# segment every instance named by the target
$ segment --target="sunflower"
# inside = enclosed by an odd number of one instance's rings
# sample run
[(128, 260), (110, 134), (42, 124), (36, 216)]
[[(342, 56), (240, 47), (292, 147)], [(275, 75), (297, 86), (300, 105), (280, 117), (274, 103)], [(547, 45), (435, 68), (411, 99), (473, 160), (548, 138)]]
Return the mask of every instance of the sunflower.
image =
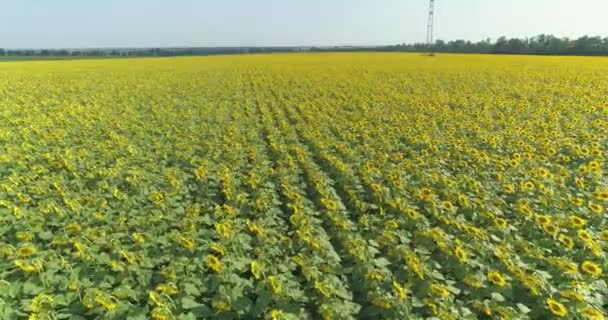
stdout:
[(411, 272), (417, 275), (419, 279), (424, 279), (424, 273), (420, 260), (416, 255), (415, 253), (411, 252), (406, 252), (405, 257), (405, 261), (408, 268)]
[(161, 308), (155, 307), (150, 314), (150, 317), (154, 320), (169, 320), (173, 318), (173, 317), (169, 311), (165, 308)]
[(602, 205), (590, 202), (588, 205), (588, 209), (592, 212), (597, 214), (601, 214), (604, 210), (604, 209)]
[(579, 312), (585, 319), (594, 320), (604, 320), (605, 318), (602, 312), (592, 307), (585, 307), (581, 309), (580, 308)]
[(568, 312), (567, 311), (566, 307), (562, 304), (551, 298), (546, 299), (546, 303), (548, 307), (552, 314), (558, 317), (562, 317), (566, 316)]
[(148, 293), (148, 297), (149, 299), (154, 305), (155, 306), (163, 308), (166, 307), (166, 303), (163, 301), (163, 297), (160, 295), (155, 291), (149, 291)]
[(431, 284), (431, 290), (433, 294), (441, 298), (446, 297), (447, 297), (451, 294), (450, 293), (445, 286), (444, 286), (440, 284), (435, 283)]
[[(281, 292), (282, 292), (282, 285), (280, 280), (275, 276), (270, 276), (266, 279), (268, 279), (271, 289), (272, 289), (273, 293), (278, 294)], [(315, 287), (316, 289), (317, 280), (315, 283)]]
[(469, 200), (466, 196), (462, 195), (459, 195), (458, 198), (458, 204), (465, 208), (468, 208), (469, 206)]
[(207, 258), (207, 267), (216, 273), (220, 271), (221, 267), (221, 263), (219, 259), (216, 256), (212, 255), (208, 255)]
[(454, 254), (460, 263), (466, 263), (468, 259), (466, 251), (460, 247), (457, 247), (454, 252)]
[(565, 235), (561, 234), (563, 235), (559, 235), (558, 239), (560, 243), (564, 245), (567, 249), (572, 249), (574, 245), (574, 241), (569, 236)]
[(221, 256), (225, 255), (225, 251), (224, 247), (220, 244), (213, 242), (210, 246), (210, 250), (216, 254)]
[(541, 225), (547, 225), (551, 223), (551, 217), (550, 217), (546, 215), (537, 215), (536, 218), (536, 222)]
[(372, 280), (379, 281), (383, 280), (384, 276), (380, 273), (376, 271), (368, 272), (366, 276), (368, 280)]
[(42, 270), (42, 263), (39, 262), (34, 264), (25, 262), (25, 261), (17, 259), (19, 260), (13, 260), (14, 265), (18, 267), (23, 271), (28, 273), (39, 272)]
[(273, 320), (280, 320), (285, 319), (284, 313), (280, 310), (274, 309), (270, 311), (270, 319)]
[(533, 191), (535, 186), (535, 184), (534, 183), (530, 181), (526, 181), (526, 182), (522, 184), (521, 188), (525, 191)]
[(73, 233), (75, 234), (80, 232), (82, 228), (78, 223), (71, 223), (65, 227), (66, 232)]
[(378, 184), (375, 184), (375, 183), (371, 185), (371, 187), (374, 193), (381, 193), (382, 191), (382, 186)]
[(481, 282), (478, 281), (478, 280), (471, 276), (467, 276), (464, 280), (465, 284), (471, 287), (476, 288), (480, 288), (481, 286)]
[(397, 221), (393, 219), (390, 220), (389, 220), (385, 223), (385, 227), (388, 229), (395, 229), (399, 228), (399, 225)]
[(560, 294), (562, 297), (571, 301), (576, 301), (581, 302), (579, 301), (584, 301), (584, 297), (580, 293), (575, 290), (567, 289), (569, 290), (564, 290), (560, 291)]
[(393, 280), (393, 286), (395, 293), (399, 300), (405, 300), (407, 296), (407, 289), (397, 282)]
[(582, 165), (577, 169), (577, 173), (580, 175), (584, 175), (589, 172), (589, 170), (587, 166), (583, 165)]
[(194, 251), (195, 247), (195, 242), (193, 239), (182, 236), (178, 239), (178, 240), (180, 244), (188, 250), (190, 251)]
[(142, 233), (137, 232), (133, 232), (135, 233), (132, 233), (132, 239), (137, 243), (141, 244), (145, 243), (145, 239)]
[(601, 168), (601, 166), (600, 162), (596, 161), (592, 161), (590, 162), (589, 162), (587, 166), (589, 167), (589, 169), (593, 170), (597, 170)]
[(570, 216), (569, 221), (570, 225), (575, 228), (581, 228), (585, 226), (587, 222), (586, 220), (577, 216)]
[(453, 211), (454, 207), (454, 205), (449, 201), (445, 201), (442, 203), (442, 207), (448, 211)]
[(415, 220), (417, 219), (418, 215), (417, 211), (413, 209), (407, 209), (406, 208), (405, 213), (410, 219)]
[(593, 240), (593, 238), (589, 232), (583, 229), (577, 231), (577, 236), (578, 234), (579, 239), (585, 242), (589, 242)]
[(95, 298), (95, 302), (97, 302), (106, 312), (110, 312), (114, 311), (117, 307), (117, 305), (111, 298), (106, 296), (101, 295), (96, 297)]
[(505, 228), (508, 224), (506, 220), (502, 218), (496, 218), (494, 221), (495, 225), (499, 228), (501, 229)]
[(607, 241), (608, 241), (608, 229), (603, 231), (602, 231), (599, 236), (600, 240)]
[(559, 265), (559, 266), (565, 273), (572, 274), (577, 274), (578, 272), (578, 268), (576, 264), (571, 262), (564, 262)]
[(26, 244), (18, 249), (17, 251), (17, 255), (20, 257), (29, 257), (35, 254), (37, 251), (35, 247), (29, 244)]
[(176, 285), (175, 284), (170, 282), (171, 283), (161, 284), (156, 287), (156, 289), (157, 291), (168, 295), (171, 296), (175, 295), (178, 293), (178, 289)]
[(213, 310), (214, 310), (219, 313), (227, 312), (231, 310), (231, 304), (228, 302), (224, 301), (224, 299), (220, 298), (214, 298), (211, 303)]
[(121, 272), (125, 270), (125, 268), (121, 262), (116, 260), (111, 260), (109, 263), (110, 266), (112, 271), (119, 272)]
[(492, 272), (488, 273), (487, 278), (489, 281), (496, 285), (500, 287), (504, 287), (506, 284), (507, 283), (505, 278), (497, 271)]
[(549, 234), (554, 235), (556, 234), (558, 230), (556, 226), (549, 224), (545, 224), (547, 225), (543, 225), (543, 230)]
[(595, 277), (598, 277), (602, 274), (602, 270), (600, 266), (592, 262), (588, 261), (584, 261), (581, 265), (581, 267), (582, 271), (586, 273)]
[(604, 192), (597, 191), (599, 192), (593, 192), (591, 196), (597, 200), (602, 201), (608, 201), (608, 192), (604, 191)]
[[(581, 206), (585, 203), (584, 199), (577, 197), (573, 197), (569, 199), (571, 203), (577, 206)], [(581, 180), (577, 178), (574, 180), (578, 187), (583, 188), (584, 186), (584, 182)]]
[(432, 197), (433, 193), (432, 190), (431, 190), (427, 188), (422, 188), (420, 191), (420, 197), (427, 200)]
[(51, 306), (54, 300), (52, 296), (42, 293), (32, 299), (30, 306), (30, 310), (31, 309), (33, 313), (41, 313)]
[(32, 232), (28, 231), (18, 231), (17, 233), (16, 231), (16, 236), (19, 241), (32, 241), (34, 237), (34, 235)]
[(321, 199), (322, 204), (324, 205), (326, 209), (330, 211), (334, 211), (338, 209), (338, 204), (333, 200), (326, 198), (322, 198), (324, 199)]

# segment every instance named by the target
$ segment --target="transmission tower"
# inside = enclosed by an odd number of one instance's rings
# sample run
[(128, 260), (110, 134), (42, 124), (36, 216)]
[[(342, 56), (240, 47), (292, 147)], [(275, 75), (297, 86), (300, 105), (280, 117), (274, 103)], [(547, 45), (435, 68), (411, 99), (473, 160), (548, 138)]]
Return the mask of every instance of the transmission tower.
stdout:
[(430, 0), (429, 5), (429, 11), (427, 29), (427, 40), (426, 38), (427, 45), (427, 49), (431, 54), (432, 52), (433, 38), (434, 18), (434, 14), (435, 0)]

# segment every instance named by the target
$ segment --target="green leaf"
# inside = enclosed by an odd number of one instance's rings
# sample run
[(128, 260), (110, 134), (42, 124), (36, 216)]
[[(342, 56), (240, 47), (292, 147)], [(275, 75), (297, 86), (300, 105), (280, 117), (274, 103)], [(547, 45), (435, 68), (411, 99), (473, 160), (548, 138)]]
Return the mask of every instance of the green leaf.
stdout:
[(146, 320), (148, 319), (147, 315), (148, 309), (143, 307), (136, 307), (138, 308), (134, 308), (128, 313), (127, 318), (127, 319), (132, 320)]
[(378, 267), (385, 267), (391, 264), (391, 262), (387, 259), (383, 257), (380, 258), (376, 259), (375, 258), (374, 264)]
[(0, 319), (14, 319), (18, 318), (18, 315), (15, 310), (14, 310), (8, 305), (3, 305), (0, 309)]
[(201, 293), (199, 289), (198, 289), (196, 285), (189, 283), (185, 283), (183, 286), (183, 291), (187, 294), (193, 296), (199, 296)]
[(8, 291), (8, 296), (12, 298), (15, 298), (20, 294), (22, 287), (21, 283), (15, 282), (13, 282)]
[(530, 309), (525, 305), (521, 303), (517, 303), (517, 307), (522, 313), (526, 314), (531, 312), (531, 309)]
[(180, 320), (195, 320), (197, 319), (195, 315), (192, 313), (189, 313), (185, 314), (181, 314), (175, 319)]
[(29, 280), (24, 283), (23, 284), (23, 293), (29, 295), (36, 295), (42, 291), (42, 288), (38, 287), (39, 286), (35, 284), (30, 280)]
[(102, 252), (97, 257), (97, 261), (101, 264), (109, 264), (111, 260), (110, 256), (106, 253)]
[(452, 286), (448, 286), (447, 289), (447, 290), (451, 292), (452, 294), (457, 295), (461, 293), (461, 290), (457, 288)]
[(438, 272), (437, 270), (433, 270), (431, 273), (431, 276), (436, 279), (442, 280), (446, 280), (445, 279), (442, 273)]
[(423, 302), (419, 299), (415, 297), (413, 297), (412, 300), (412, 306), (416, 308), (420, 308), (425, 306), (425, 303)]
[(491, 294), (492, 300), (499, 302), (504, 302), (505, 300), (505, 299), (501, 294), (496, 292), (492, 292)]
[(53, 234), (49, 231), (43, 231), (39, 233), (38, 236), (41, 240), (50, 240), (53, 236)]
[(186, 296), (181, 299), (182, 308), (187, 310), (196, 308), (202, 306), (203, 306), (203, 304), (196, 302), (194, 298), (189, 296)]

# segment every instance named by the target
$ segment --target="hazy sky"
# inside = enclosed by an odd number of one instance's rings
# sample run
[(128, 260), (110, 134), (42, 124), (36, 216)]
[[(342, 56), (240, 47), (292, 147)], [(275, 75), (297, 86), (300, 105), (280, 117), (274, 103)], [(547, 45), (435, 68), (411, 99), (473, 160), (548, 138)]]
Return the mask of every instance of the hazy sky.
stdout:
[[(394, 44), (404, 42), (423, 42), (425, 38), (428, 0), (51, 0), (0, 0), (0, 47), (13, 48), (192, 46), (253, 46), (286, 45), (363, 45)], [(459, 39), (478, 40), (490, 37), (495, 39), (501, 35), (523, 37), (545, 33), (573, 37), (586, 34), (608, 36), (608, 0), (437, 0), (436, 37), (446, 40)]]

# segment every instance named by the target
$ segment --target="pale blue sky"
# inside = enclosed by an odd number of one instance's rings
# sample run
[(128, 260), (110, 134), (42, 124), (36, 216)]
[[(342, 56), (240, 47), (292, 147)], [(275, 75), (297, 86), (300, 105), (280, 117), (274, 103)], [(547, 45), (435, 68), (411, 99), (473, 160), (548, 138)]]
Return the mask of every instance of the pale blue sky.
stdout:
[[(0, 0), (0, 47), (15, 48), (193, 46), (258, 46), (281, 45), (374, 45), (407, 42), (423, 42), (425, 38), (428, 0), (28, 0)], [(446, 40), (459, 39), (479, 40), (489, 37), (495, 39), (501, 35), (523, 37), (546, 33), (572, 37), (586, 34), (608, 36), (608, 0), (437, 0), (436, 37)]]

